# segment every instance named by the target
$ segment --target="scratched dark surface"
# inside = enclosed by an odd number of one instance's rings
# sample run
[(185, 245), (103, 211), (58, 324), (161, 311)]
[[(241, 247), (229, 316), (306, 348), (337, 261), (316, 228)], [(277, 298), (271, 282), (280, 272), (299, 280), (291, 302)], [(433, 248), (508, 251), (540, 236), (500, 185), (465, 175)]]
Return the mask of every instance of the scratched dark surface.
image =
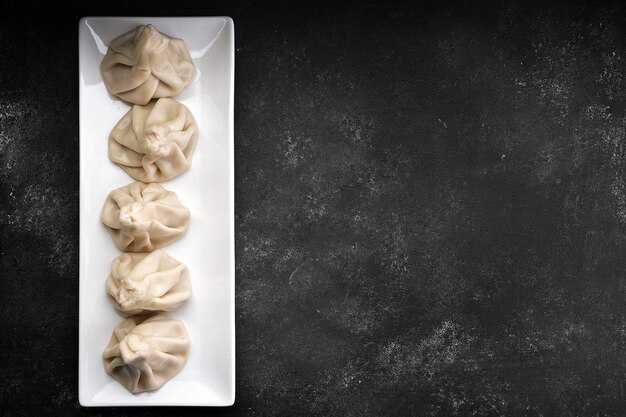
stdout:
[[(590, 6), (567, 3), (481, 2), (470, 5), (391, 3), (293, 5), (287, 2), (217, 3), (194, 9), (158, 0), (145, 10), (140, 1), (67, 9), (64, 18), (26, 18), (0, 12), (0, 348), (0, 406), (5, 416), (48, 415), (103, 416), (194, 415), (619, 416), (626, 408), (626, 7), (617, 2)], [(237, 397), (235, 406), (227, 409), (82, 409), (78, 403), (77, 355), (78, 321), (78, 17), (89, 15), (231, 15), (236, 26), (236, 239)]]

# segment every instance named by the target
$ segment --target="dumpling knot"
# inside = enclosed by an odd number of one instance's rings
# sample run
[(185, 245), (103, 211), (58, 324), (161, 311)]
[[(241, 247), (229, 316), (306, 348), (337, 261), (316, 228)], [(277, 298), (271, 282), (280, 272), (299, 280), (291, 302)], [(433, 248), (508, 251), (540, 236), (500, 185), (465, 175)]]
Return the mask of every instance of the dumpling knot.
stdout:
[(120, 351), (123, 361), (127, 364), (131, 364), (142, 357), (142, 356), (146, 356), (151, 349), (151, 347), (148, 340), (137, 334), (130, 333), (120, 342)]
[(166, 49), (169, 45), (169, 38), (163, 35), (151, 25), (147, 25), (144, 30), (143, 33), (145, 37), (146, 47), (152, 54), (157, 55), (164, 53)]
[(138, 231), (147, 230), (150, 224), (149, 220), (144, 218), (142, 211), (144, 206), (139, 202), (131, 203), (120, 208), (119, 220), (122, 225), (126, 227), (131, 231)]
[(171, 141), (168, 141), (165, 135), (155, 132), (145, 136), (143, 146), (144, 153), (151, 156), (162, 157), (166, 156), (170, 153), (171, 147)]
[(130, 279), (120, 279), (120, 285), (116, 299), (123, 310), (131, 310), (136, 308), (143, 303), (145, 303), (145, 298), (148, 296), (145, 282), (138, 281), (134, 281)]

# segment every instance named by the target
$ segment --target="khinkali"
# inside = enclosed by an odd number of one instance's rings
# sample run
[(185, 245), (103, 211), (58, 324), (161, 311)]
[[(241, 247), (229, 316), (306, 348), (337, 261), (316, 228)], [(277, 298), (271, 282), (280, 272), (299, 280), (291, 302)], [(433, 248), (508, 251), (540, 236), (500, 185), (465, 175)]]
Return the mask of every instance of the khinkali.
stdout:
[(180, 321), (172, 319), (164, 315), (160, 314), (146, 319), (142, 317), (135, 317), (129, 318), (117, 325), (103, 354), (104, 365), (107, 372), (126, 388), (133, 393), (156, 390), (181, 369), (187, 359), (190, 347), (190, 340), (184, 324)]
[(117, 310), (124, 316), (129, 316), (156, 311), (173, 311), (191, 297), (191, 286), (188, 268), (183, 264), (167, 254), (161, 248), (149, 253), (124, 253), (113, 260), (111, 267), (111, 272), (106, 281), (107, 292), (112, 299)]
[(126, 186), (113, 190), (106, 199), (101, 215), (101, 220), (109, 229), (114, 242), (119, 249), (130, 252), (149, 252), (162, 247), (180, 238), (187, 229), (190, 217), (190, 211), (181, 204), (176, 194), (167, 190), (157, 183), (146, 184), (139, 182), (135, 182)]
[(189, 109), (181, 103), (169, 98), (161, 98), (156, 101), (152, 101), (145, 106), (135, 105), (125, 114), (109, 134), (109, 156), (112, 161), (117, 164), (135, 179), (144, 182), (161, 182), (177, 176), (190, 167), (192, 153), (196, 145), (197, 135), (197, 125)]
[(111, 41), (107, 52), (101, 63), (101, 71), (104, 83), (109, 91), (113, 94), (128, 102), (136, 104), (147, 104), (152, 98), (169, 97), (176, 96), (191, 82), (195, 69), (189, 52), (185, 43), (182, 39), (170, 37), (161, 33), (153, 25), (141, 25), (119, 36)]

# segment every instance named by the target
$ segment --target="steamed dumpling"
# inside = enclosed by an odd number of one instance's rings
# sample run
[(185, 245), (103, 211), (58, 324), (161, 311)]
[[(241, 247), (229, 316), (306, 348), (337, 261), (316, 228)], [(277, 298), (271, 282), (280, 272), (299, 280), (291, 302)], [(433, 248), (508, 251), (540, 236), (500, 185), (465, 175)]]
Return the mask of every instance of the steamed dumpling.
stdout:
[(147, 319), (138, 317), (129, 318), (117, 325), (103, 354), (104, 365), (107, 372), (132, 393), (136, 393), (155, 390), (159, 388), (181, 369), (187, 359), (190, 347), (190, 339), (183, 323), (160, 314)]
[(181, 204), (176, 194), (155, 183), (147, 184), (139, 182), (135, 182), (112, 191), (106, 199), (101, 215), (102, 222), (108, 227), (115, 244), (121, 250), (131, 252), (149, 252), (162, 247), (180, 238), (188, 228), (190, 213), (188, 209)]
[(169, 98), (162, 98), (156, 101), (152, 101), (145, 106), (135, 105), (126, 113), (113, 129), (109, 137), (109, 158), (135, 179), (144, 182), (161, 182), (177, 176), (190, 167), (192, 153), (196, 145), (197, 135), (197, 125), (189, 109), (181, 103)]
[(155, 311), (173, 311), (191, 297), (191, 287), (188, 268), (183, 264), (167, 254), (161, 248), (149, 253), (125, 253), (114, 259), (111, 266), (111, 272), (106, 281), (107, 292), (113, 301), (116, 308), (122, 315), (128, 316)]
[(107, 52), (101, 63), (101, 71), (104, 83), (109, 91), (127, 102), (144, 105), (154, 98), (177, 96), (191, 81), (195, 68), (185, 42), (181, 39), (170, 37), (161, 33), (153, 25), (141, 25), (119, 36), (111, 41)]

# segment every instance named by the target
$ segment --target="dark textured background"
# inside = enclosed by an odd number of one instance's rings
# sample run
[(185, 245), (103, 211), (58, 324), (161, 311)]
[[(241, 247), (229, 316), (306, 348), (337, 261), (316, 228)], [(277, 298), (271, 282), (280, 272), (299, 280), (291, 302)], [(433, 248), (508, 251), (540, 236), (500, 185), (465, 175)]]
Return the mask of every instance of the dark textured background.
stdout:
[[(0, 404), (3, 415), (218, 415), (617, 416), (626, 414), (626, 79), (626, 7), (619, 3), (547, 4), (510, 1), (455, 4), (368, 3), (343, 6), (337, 1), (298, 6), (289, 2), (211, 3), (198, 8), (165, 2), (120, 2), (65, 9), (63, 17), (18, 17), (4, 9), (0, 15), (0, 284)], [(236, 21), (236, 75), (237, 401), (230, 409), (81, 409), (77, 400), (78, 246), (78, 98), (77, 25), (79, 16), (92, 14), (231, 15)]]

